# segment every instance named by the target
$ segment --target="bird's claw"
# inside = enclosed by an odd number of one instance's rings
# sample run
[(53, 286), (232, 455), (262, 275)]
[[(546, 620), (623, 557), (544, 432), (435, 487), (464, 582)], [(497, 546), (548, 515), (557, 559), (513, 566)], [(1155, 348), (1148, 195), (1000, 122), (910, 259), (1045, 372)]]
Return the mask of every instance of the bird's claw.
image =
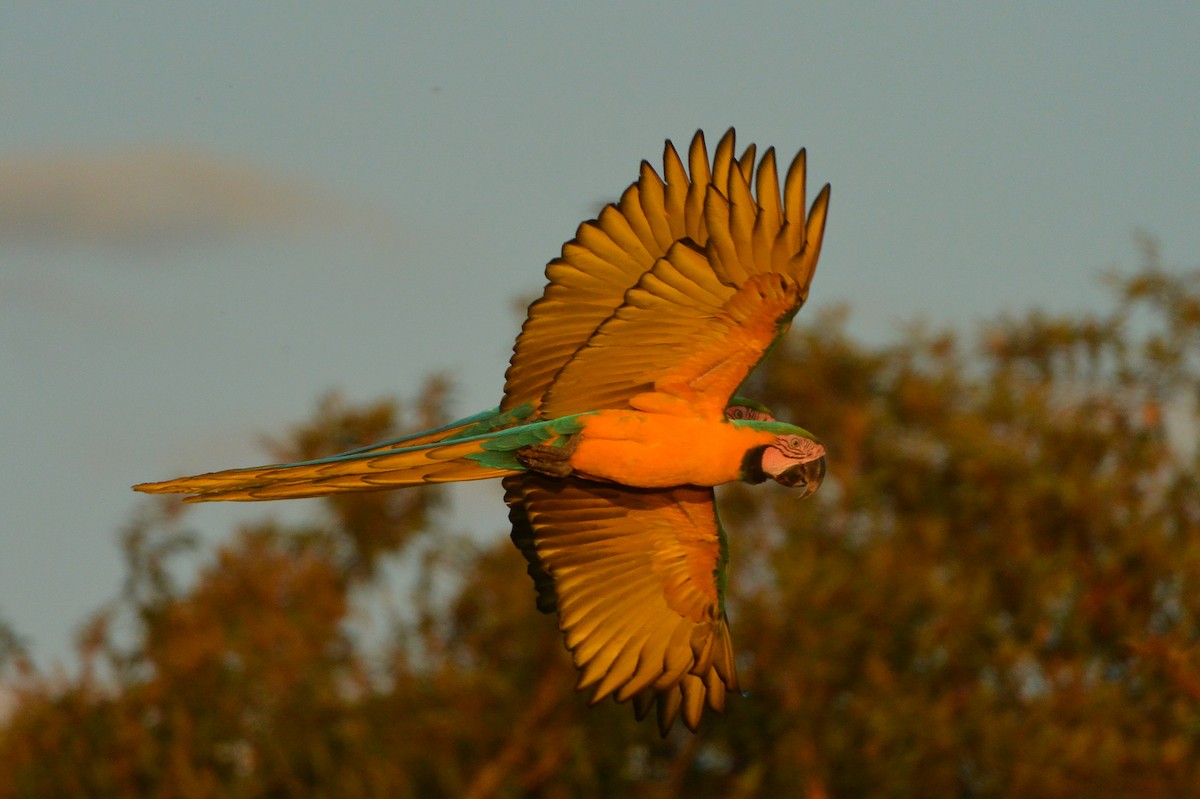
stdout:
[(548, 444), (541, 444), (522, 447), (516, 450), (516, 459), (528, 470), (556, 478), (564, 478), (572, 474), (573, 469), (569, 461), (577, 445), (577, 440), (576, 436), (571, 436), (566, 442), (560, 445)]

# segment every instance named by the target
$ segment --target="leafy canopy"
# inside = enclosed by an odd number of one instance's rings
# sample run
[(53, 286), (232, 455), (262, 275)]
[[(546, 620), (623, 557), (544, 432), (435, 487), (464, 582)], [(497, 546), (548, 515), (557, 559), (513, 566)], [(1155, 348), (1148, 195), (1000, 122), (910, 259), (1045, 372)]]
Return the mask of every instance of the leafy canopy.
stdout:
[[(733, 699), (727, 716), (708, 718), (696, 737), (680, 731), (664, 741), (609, 703), (587, 711), (553, 620), (538, 614), (520, 556), (501, 533), (503, 514), (497, 494), (496, 537), (485, 544), (442, 528), (442, 496), (431, 489), (332, 497), (321, 519), (300, 530), (272, 524), (236, 531), (183, 587), (170, 576), (200, 517), (171, 504), (149, 504), (123, 537), (129, 576), (120, 603), (99, 612), (81, 633), (78, 677), (36, 673), (10, 628), (0, 626), (0, 650), (15, 703), (0, 727), (0, 797), (531, 796), (1179, 796), (1200, 785), (1200, 503), (1197, 402), (1200, 391), (1200, 273), (1165, 272), (1149, 248), (1144, 267), (1111, 281), (1116, 302), (1106, 315), (1016, 316), (989, 325), (977, 342), (914, 327), (895, 345), (871, 348), (846, 336), (841, 312), (807, 315), (743, 391), (818, 434), (830, 450), (830, 477), (817, 497), (798, 504), (786, 490), (729, 485), (720, 497), (734, 565), (728, 608), (748, 696)], [(328, 397), (312, 420), (273, 448), (280, 459), (311, 458), (442, 421), (446, 386), (433, 380), (411, 408), (391, 401), (357, 408)], [(392, 570), (416, 577), (412, 596), (393, 599), (394, 631), (384, 644), (369, 645), (354, 622)]]

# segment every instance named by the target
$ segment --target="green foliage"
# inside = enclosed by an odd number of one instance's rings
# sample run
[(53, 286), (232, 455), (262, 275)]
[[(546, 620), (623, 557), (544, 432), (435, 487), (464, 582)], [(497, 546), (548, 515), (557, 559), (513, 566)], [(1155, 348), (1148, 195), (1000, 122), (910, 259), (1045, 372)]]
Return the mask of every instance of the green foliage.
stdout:
[[(1200, 276), (1165, 273), (1148, 248), (1145, 268), (1112, 282), (1118, 301), (1106, 316), (1029, 315), (992, 324), (974, 345), (953, 334), (912, 330), (899, 345), (874, 349), (848, 339), (839, 313), (809, 314), (743, 391), (822, 437), (831, 454), (825, 487), (809, 501), (774, 486), (729, 486), (720, 493), (731, 549), (730, 615), (746, 696), (732, 699), (729, 715), (708, 717), (695, 737), (679, 729), (666, 740), (613, 702), (587, 709), (552, 619), (538, 614), (522, 559), (503, 535), (485, 547), (438, 529), (439, 494), (423, 490), (340, 496), (326, 502), (328, 519), (303, 531), (271, 525), (236, 532), (185, 589), (171, 579), (170, 565), (189, 543), (178, 504), (153, 504), (125, 537), (130, 575), (119, 610), (133, 620), (134, 642), (119, 645), (117, 609), (101, 613), (82, 632), (79, 677), (54, 679), (31, 671), (10, 631), (0, 636), (12, 659), (17, 704), (0, 731), (0, 797), (531, 796), (1077, 797), (1190, 795), (1200, 782), (1200, 496), (1196, 401), (1200, 393)], [(274, 454), (283, 459), (315, 457), (442, 421), (444, 386), (434, 383), (406, 419), (391, 402), (355, 410), (332, 398)], [(387, 644), (370, 648), (352, 634), (356, 604), (392, 563), (413, 571), (418, 587)], [(442, 582), (460, 587), (445, 605), (431, 599)]]

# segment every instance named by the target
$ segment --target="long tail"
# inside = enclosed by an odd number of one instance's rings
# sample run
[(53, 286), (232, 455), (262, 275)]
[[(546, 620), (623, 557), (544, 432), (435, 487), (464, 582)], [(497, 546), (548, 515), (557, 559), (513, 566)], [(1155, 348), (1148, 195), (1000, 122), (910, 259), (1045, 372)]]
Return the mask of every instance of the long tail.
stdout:
[(315, 497), (344, 492), (381, 490), (432, 483), (487, 479), (525, 471), (516, 457), (516, 449), (530, 445), (561, 446), (580, 426), (575, 417), (512, 426), (514, 414), (482, 413), (440, 428), (311, 461), (227, 470), (153, 483), (138, 484), (133, 489), (145, 493), (191, 493), (184, 501), (252, 501)]

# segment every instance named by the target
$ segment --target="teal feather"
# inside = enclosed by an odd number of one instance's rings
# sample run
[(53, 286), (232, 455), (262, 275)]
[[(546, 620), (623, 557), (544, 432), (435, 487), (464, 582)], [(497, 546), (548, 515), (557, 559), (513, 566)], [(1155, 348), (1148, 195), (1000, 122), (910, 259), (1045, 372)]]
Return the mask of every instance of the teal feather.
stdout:
[(500, 413), (498, 408), (470, 417), (451, 426), (478, 419), (476, 423), (459, 432), (447, 437), (444, 441), (450, 441), (482, 435), (490, 432), (525, 424), (533, 414), (534, 408), (531, 403), (525, 403), (516, 407)]
[(799, 435), (803, 437), (820, 443), (819, 439), (809, 431), (792, 424), (776, 421), (734, 419), (729, 422), (737, 427), (743, 427), (770, 432), (776, 435)]
[(728, 583), (729, 548), (727, 535), (718, 515), (714, 513), (716, 519), (719, 553), (714, 572), (719, 608), (723, 616), (725, 612), (725, 601)]
[(497, 407), (471, 415), (439, 427), (419, 431), (403, 436), (381, 441), (362, 447), (339, 453), (339, 456), (348, 456), (390, 448), (399, 448), (407, 441), (461, 428), (440, 441), (452, 441), (486, 434), (490, 432), (525, 423), (533, 414), (534, 409), (532, 403), (526, 403), (503, 412)]
[(497, 407), (489, 410), (480, 412), (436, 428), (423, 430), (395, 438), (379, 441), (369, 445), (338, 453), (347, 456), (389, 448), (396, 448), (408, 441), (455, 429), (464, 425), (469, 426), (448, 438), (460, 438), (466, 435), (474, 435), (493, 429), (497, 426), (496, 421), (501, 415)]
[(590, 414), (585, 413), (513, 427), (487, 437), (480, 444), (481, 452), (465, 456), (486, 467), (522, 471), (526, 470), (517, 458), (517, 450), (530, 446), (545, 446), (564, 447), (571, 436), (581, 431), (583, 427), (581, 418)]

